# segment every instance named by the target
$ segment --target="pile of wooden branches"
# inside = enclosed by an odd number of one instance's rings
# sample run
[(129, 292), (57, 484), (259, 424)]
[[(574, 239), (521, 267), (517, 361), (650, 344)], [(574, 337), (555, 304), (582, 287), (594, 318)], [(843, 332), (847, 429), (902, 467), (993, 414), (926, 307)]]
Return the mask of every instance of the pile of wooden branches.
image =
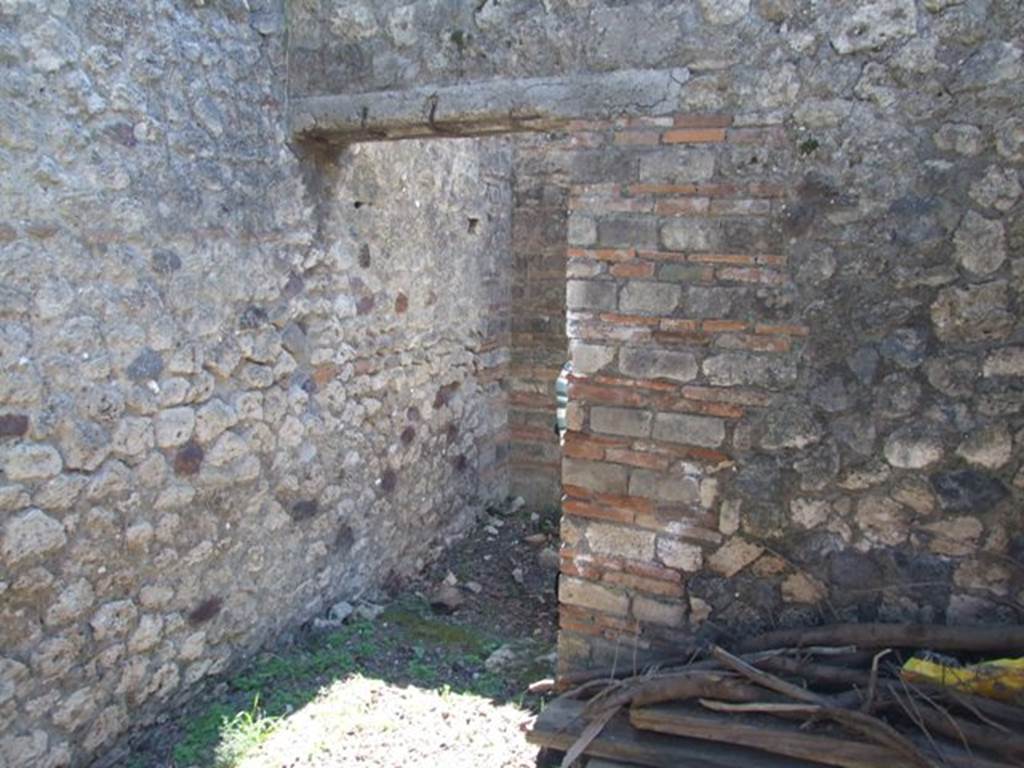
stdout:
[(900, 673), (903, 662), (920, 649), (973, 661), (998, 654), (1024, 655), (1024, 626), (983, 628), (893, 624), (841, 624), (808, 629), (773, 632), (742, 642), (729, 651), (717, 646), (695, 650), (685, 661), (649, 668), (641, 674), (601, 673), (562, 679), (577, 686), (562, 696), (587, 701), (583, 711), (587, 723), (562, 764), (570, 767), (615, 715), (627, 711), (632, 728), (748, 747), (810, 763), (852, 768), (895, 766), (995, 768), (1024, 765), (1024, 702), (977, 696), (947, 685), (911, 683)]

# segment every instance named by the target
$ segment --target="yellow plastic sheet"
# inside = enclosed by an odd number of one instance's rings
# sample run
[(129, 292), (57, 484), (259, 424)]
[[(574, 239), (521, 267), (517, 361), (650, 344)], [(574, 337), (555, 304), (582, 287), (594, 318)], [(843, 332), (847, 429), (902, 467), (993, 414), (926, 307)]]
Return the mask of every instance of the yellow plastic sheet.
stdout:
[(925, 659), (912, 658), (903, 665), (901, 676), (908, 682), (929, 683), (953, 688), (960, 691), (1012, 703), (1024, 705), (1024, 658), (994, 660), (963, 667), (951, 666)]

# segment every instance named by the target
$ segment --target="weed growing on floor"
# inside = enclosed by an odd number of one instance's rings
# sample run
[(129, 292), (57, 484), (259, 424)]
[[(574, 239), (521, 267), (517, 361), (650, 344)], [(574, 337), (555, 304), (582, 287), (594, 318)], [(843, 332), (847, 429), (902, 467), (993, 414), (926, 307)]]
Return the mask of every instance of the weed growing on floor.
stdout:
[(215, 750), (214, 764), (215, 768), (232, 768), (241, 758), (264, 742), (268, 738), (279, 723), (279, 718), (267, 716), (259, 705), (258, 693), (248, 710), (238, 713), (222, 723), (219, 736), (219, 742)]

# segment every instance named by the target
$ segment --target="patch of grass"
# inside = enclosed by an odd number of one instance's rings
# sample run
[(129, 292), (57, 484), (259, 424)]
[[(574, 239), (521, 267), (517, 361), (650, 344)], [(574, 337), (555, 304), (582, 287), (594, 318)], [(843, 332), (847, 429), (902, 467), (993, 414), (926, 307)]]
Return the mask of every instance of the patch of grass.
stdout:
[(224, 722), (236, 714), (226, 703), (216, 702), (201, 714), (186, 723), (184, 736), (173, 748), (172, 753), (175, 764), (180, 766), (211, 765), (214, 758), (216, 746), (219, 741), (221, 728)]
[(241, 691), (258, 692), (283, 681), (294, 680), (323, 675), (340, 676), (351, 672), (355, 666), (355, 661), (351, 653), (339, 643), (325, 645), (300, 654), (288, 656), (273, 656), (249, 668), (229, 681), (233, 688)]
[(250, 709), (236, 714), (230, 719), (223, 721), (220, 733), (220, 738), (215, 750), (214, 768), (233, 768), (244, 756), (264, 742), (272, 733), (278, 724), (279, 718), (267, 716), (259, 706), (259, 697), (257, 694)]
[(439, 678), (437, 666), (429, 662), (416, 659), (408, 661), (405, 670), (406, 675), (415, 683), (426, 687), (433, 687), (438, 684)]
[(468, 691), (477, 695), (487, 698), (496, 699), (503, 698), (506, 694), (508, 686), (508, 682), (503, 676), (488, 672), (482, 672), (476, 676), (473, 680), (467, 687)]
[(174, 747), (172, 753), (175, 764), (182, 766), (210, 766), (214, 768), (232, 768), (248, 753), (268, 739), (281, 718), (269, 716), (260, 705), (260, 696), (256, 695), (248, 709), (236, 712), (228, 704), (221, 702), (214, 703), (204, 712), (187, 723), (184, 737)]
[(809, 137), (798, 145), (799, 152), (805, 156), (809, 155), (816, 151), (820, 147), (820, 143), (813, 137)]
[(450, 40), (460, 51), (464, 50), (469, 41), (469, 36), (463, 31), (459, 29), (454, 29), (450, 34)]
[(410, 639), (441, 646), (456, 647), (470, 653), (485, 654), (493, 644), (493, 640), (474, 628), (446, 622), (429, 616), (420, 606), (396, 606), (390, 608), (382, 614), (381, 620), (393, 624), (403, 630)]

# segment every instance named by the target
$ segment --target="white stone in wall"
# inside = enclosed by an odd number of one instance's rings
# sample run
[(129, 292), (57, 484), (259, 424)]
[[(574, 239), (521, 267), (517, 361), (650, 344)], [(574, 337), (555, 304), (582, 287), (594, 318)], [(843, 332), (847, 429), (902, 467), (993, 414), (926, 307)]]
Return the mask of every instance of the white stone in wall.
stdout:
[(845, 7), (837, 13), (831, 43), (839, 54), (851, 54), (880, 47), (891, 41), (906, 38), (917, 34), (917, 12), (914, 0), (869, 0)]
[(67, 538), (64, 528), (61, 523), (38, 509), (32, 509), (10, 519), (4, 527), (0, 553), (7, 567), (13, 568), (31, 559), (44, 557), (58, 550), (65, 545)]
[(12, 481), (29, 481), (51, 478), (60, 472), (63, 465), (60, 454), (50, 445), (25, 443), (12, 446), (0, 453), (0, 463), (7, 478)]

